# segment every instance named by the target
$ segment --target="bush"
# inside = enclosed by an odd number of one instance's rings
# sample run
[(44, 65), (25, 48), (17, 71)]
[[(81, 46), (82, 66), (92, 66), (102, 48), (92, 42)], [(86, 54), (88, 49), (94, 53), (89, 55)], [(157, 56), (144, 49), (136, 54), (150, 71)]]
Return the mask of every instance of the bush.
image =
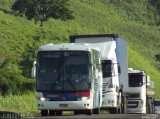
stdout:
[(31, 90), (29, 91), (34, 91), (35, 84), (33, 82), (29, 81), (28, 81), (22, 76), (22, 72), (21, 71), (18, 67), (18, 65), (13, 61), (15, 60), (7, 59), (9, 60), (5, 60), (1, 66), (0, 71), (0, 85), (1, 93), (4, 97), (7, 94), (19, 94), (23, 93), (28, 90), (28, 91)]

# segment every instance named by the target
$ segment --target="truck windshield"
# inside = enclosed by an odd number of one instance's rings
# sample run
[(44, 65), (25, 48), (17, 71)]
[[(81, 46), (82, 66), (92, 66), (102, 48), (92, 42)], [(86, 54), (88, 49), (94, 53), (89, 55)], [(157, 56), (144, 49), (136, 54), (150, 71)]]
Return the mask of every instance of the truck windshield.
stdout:
[(90, 66), (89, 68), (90, 61), (89, 63), (90, 56), (88, 52), (82, 51), (50, 51), (47, 52), (39, 52), (38, 55), (38, 63), (37, 70), (38, 68), (37, 75), (37, 90), (40, 91), (50, 91), (54, 92), (69, 91), (85, 91), (90, 89), (90, 77), (89, 79), (90, 71), (89, 73)]
[(104, 60), (103, 59), (102, 64), (103, 78), (111, 77), (112, 75), (112, 61), (110, 60)]
[(160, 106), (160, 100), (158, 101), (154, 101), (154, 106)]
[(141, 87), (143, 84), (143, 75), (138, 73), (139, 74), (129, 73), (129, 87)]

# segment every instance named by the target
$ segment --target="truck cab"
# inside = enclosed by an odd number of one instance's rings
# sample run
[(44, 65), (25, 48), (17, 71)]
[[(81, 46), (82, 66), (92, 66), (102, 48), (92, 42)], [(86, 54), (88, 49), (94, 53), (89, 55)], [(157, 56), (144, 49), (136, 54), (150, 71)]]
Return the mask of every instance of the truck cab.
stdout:
[(160, 114), (160, 99), (154, 99), (154, 108), (155, 114)]
[(128, 85), (127, 100), (127, 113), (153, 113), (153, 103), (154, 89), (154, 85), (153, 81), (150, 80), (149, 76), (146, 76), (145, 71), (141, 70), (133, 70), (133, 68), (129, 68), (128, 71), (128, 77), (129, 77), (128, 81)]

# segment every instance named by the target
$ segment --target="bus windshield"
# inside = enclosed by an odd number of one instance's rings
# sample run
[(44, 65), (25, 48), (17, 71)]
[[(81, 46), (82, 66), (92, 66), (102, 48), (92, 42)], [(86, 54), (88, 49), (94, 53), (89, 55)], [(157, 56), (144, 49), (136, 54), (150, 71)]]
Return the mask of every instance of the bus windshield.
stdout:
[(89, 73), (90, 65), (90, 57), (89, 52), (83, 51), (48, 51), (46, 52), (39, 52), (38, 54), (37, 79), (37, 83), (36, 83), (38, 92), (39, 91), (50, 91), (54, 92), (74, 91), (88, 91), (90, 88), (90, 71)]

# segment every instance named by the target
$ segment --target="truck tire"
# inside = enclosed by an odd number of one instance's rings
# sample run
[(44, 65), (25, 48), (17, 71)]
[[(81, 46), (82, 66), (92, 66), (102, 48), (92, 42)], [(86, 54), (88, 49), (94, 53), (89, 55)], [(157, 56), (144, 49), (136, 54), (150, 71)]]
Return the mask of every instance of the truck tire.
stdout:
[(121, 114), (122, 113), (122, 109), (121, 105), (118, 109), (118, 114)]
[(115, 108), (115, 114), (119, 114), (119, 108), (117, 108), (119, 107)]
[(100, 108), (95, 108), (97, 109), (93, 109), (93, 114), (100, 114)]
[(109, 108), (109, 114), (114, 114), (114, 112), (113, 108)]
[(118, 108), (110, 108), (109, 110), (109, 114), (117, 114), (118, 112)]
[(41, 116), (47, 116), (48, 114), (48, 110), (41, 110)]

